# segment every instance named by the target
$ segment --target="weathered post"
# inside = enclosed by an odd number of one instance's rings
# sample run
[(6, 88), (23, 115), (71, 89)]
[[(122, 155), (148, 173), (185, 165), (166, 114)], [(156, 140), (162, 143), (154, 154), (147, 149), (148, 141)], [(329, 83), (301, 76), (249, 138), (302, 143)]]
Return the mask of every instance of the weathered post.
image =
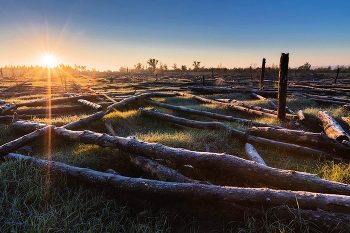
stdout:
[(264, 79), (265, 67), (266, 60), (264, 57), (262, 61), (262, 66), (260, 80), (260, 89), (263, 89), (263, 83)]
[(212, 80), (214, 77), (213, 68), (212, 71)]
[(287, 81), (288, 69), (289, 57), (289, 53), (281, 53), (280, 62), (279, 76), (278, 91), (278, 101), (277, 118), (280, 120), (284, 121), (286, 116), (286, 106), (287, 86)]
[(203, 87), (205, 84), (205, 76), (203, 74)]
[(250, 70), (251, 82), (252, 80), (252, 69), (250, 65)]
[(336, 84), (339, 73), (340, 69), (338, 64), (338, 66), (337, 72), (334, 82), (334, 84)]

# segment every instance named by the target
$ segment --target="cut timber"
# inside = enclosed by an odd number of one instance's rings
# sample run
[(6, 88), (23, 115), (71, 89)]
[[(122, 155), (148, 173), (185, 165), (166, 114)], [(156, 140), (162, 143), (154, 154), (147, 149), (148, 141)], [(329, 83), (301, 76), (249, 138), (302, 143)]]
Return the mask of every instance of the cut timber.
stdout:
[(277, 106), (269, 99), (255, 93), (251, 93), (252, 96), (261, 100), (265, 100), (268, 101), (271, 106), (275, 109), (277, 109)]
[(190, 120), (183, 118), (172, 116), (173, 115), (164, 114), (154, 111), (147, 110), (140, 108), (141, 114), (154, 118), (156, 118), (175, 123), (195, 128), (206, 129), (226, 130), (230, 132), (233, 136), (237, 137), (240, 141), (245, 142), (256, 143), (262, 146), (272, 147), (287, 150), (301, 155), (308, 156), (321, 156), (327, 159), (333, 160), (336, 159), (329, 154), (325, 152), (305, 147), (292, 144), (275, 141), (259, 137), (251, 136), (219, 122), (205, 122)]
[(129, 98), (127, 98), (119, 102), (109, 106), (107, 109), (107, 113), (113, 112), (112, 111), (122, 107), (133, 102), (144, 99), (152, 97), (171, 97), (176, 95), (169, 93), (159, 93), (155, 92), (153, 93), (147, 93), (133, 96)]
[(22, 147), (27, 144), (45, 136), (46, 134), (51, 133), (51, 132), (54, 128), (54, 126), (49, 126), (45, 125), (45, 127), (41, 129), (39, 129), (31, 133), (17, 139), (9, 142), (0, 146), (0, 155), (4, 155), (5, 154), (16, 150)]
[[(81, 168), (68, 165), (59, 162), (49, 161), (22, 155), (11, 153), (3, 157), (6, 160), (21, 160), (29, 163), (36, 167), (40, 167), (44, 169), (50, 168), (50, 170), (73, 177), (82, 181), (98, 185), (104, 185), (115, 188), (124, 192), (132, 192), (140, 194), (149, 194), (157, 196), (166, 196), (173, 197), (175, 196), (192, 200), (197, 199), (213, 201), (219, 203), (238, 203), (250, 206), (264, 206), (269, 207), (273, 206), (286, 205), (307, 210), (329, 210), (335, 212), (350, 213), (350, 196), (295, 191), (275, 190), (264, 188), (245, 188), (225, 186), (208, 185), (195, 183), (179, 183), (150, 180), (139, 178), (131, 178), (113, 174), (101, 172), (86, 168)], [(263, 168), (268, 166), (261, 165)], [(333, 206), (338, 207), (332, 209)]]
[(305, 118), (304, 114), (302, 110), (299, 110), (297, 113), (299, 120), (300, 121), (304, 121), (305, 119)]
[(180, 92), (174, 92), (177, 94), (183, 96), (187, 96), (192, 97), (201, 101), (208, 103), (215, 104), (228, 107), (232, 109), (241, 111), (256, 115), (269, 117), (272, 118), (277, 119), (277, 115), (272, 114), (260, 111), (247, 108), (231, 104), (213, 100), (208, 99), (198, 96), (191, 94)]
[(282, 127), (271, 125), (264, 123), (238, 118), (233, 117), (210, 112), (196, 110), (177, 106), (167, 104), (149, 100), (145, 100), (146, 103), (164, 108), (175, 110), (192, 114), (208, 117), (225, 121), (235, 122), (240, 123), (246, 125), (250, 125), (263, 127), (267, 127), (282, 128)]
[(163, 165), (155, 161), (146, 158), (142, 156), (139, 156), (132, 154), (129, 153), (125, 155), (131, 164), (140, 169), (149, 175), (153, 178), (158, 180), (170, 182), (189, 183), (200, 183), (202, 182), (187, 177), (178, 172)]
[[(66, 98), (51, 99), (51, 105), (55, 105), (65, 103), (74, 102), (78, 100), (79, 99), (94, 100), (99, 97), (95, 95), (85, 95), (83, 96), (78, 96)], [(41, 106), (45, 106), (49, 105), (50, 101), (50, 99), (44, 99), (46, 100), (30, 101), (32, 102), (17, 103), (16, 106), (19, 107), (25, 106), (28, 107)]]
[(261, 164), (266, 165), (266, 164), (259, 154), (258, 154), (256, 150), (251, 144), (247, 143), (245, 145), (245, 150), (247, 157), (251, 160)]
[[(277, 111), (272, 110), (257, 106), (246, 103), (242, 101), (227, 99), (216, 99), (219, 101), (227, 103), (235, 103), (240, 104), (245, 107), (259, 111), (265, 112), (268, 113), (277, 115)], [(294, 119), (297, 119), (297, 115), (286, 114), (286, 116), (290, 117)]]
[(317, 118), (320, 120), (321, 124), (321, 125), (324, 129), (325, 134), (329, 137), (335, 139), (339, 142), (341, 143), (344, 139), (345, 140), (349, 141), (349, 136), (335, 120), (331, 117), (327, 111), (319, 111), (317, 115)]
[(11, 110), (16, 108), (16, 104), (12, 103), (8, 103), (10, 104), (7, 104), (0, 106), (0, 114), (3, 115), (7, 112)]
[(114, 130), (110, 119), (108, 117), (104, 120), (106, 121), (104, 122), (107, 129), (110, 135), (111, 134), (112, 136), (116, 136), (116, 134)]
[(19, 87), (25, 84), (27, 81), (24, 81), (20, 83), (6, 88), (0, 91), (3, 92), (7, 92), (11, 90)]
[(90, 107), (94, 109), (98, 109), (102, 108), (102, 106), (98, 104), (91, 102), (87, 100), (82, 99), (78, 99), (78, 102)]
[(269, 127), (253, 127), (247, 131), (248, 134), (256, 136), (268, 138), (270, 139), (286, 141), (290, 143), (294, 143), (299, 144), (306, 145), (309, 147), (320, 149), (319, 148), (329, 149), (333, 150), (338, 153), (338, 155), (349, 158), (350, 152), (350, 148), (343, 145), (336, 140), (328, 137), (323, 133), (318, 133), (306, 132), (297, 130), (281, 129), (277, 129)]

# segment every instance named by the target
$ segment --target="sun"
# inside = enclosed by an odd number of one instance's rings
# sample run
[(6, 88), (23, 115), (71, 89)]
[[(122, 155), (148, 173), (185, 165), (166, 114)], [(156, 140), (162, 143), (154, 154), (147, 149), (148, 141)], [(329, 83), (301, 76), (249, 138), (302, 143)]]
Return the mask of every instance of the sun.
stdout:
[(44, 66), (47, 66), (51, 68), (55, 67), (57, 65), (57, 61), (55, 57), (49, 54), (47, 54), (42, 57), (42, 62)]

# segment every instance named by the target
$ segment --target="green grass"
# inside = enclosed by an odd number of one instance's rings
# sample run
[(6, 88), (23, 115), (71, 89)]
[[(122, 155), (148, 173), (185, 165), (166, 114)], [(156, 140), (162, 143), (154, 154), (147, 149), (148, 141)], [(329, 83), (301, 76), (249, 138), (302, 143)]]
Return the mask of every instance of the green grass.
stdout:
[[(180, 212), (162, 205), (158, 205), (157, 200), (147, 197), (135, 197), (131, 194), (121, 193), (114, 189), (83, 183), (46, 169), (33, 168), (28, 164), (19, 161), (15, 162), (1, 162), (0, 167), (0, 232), (46, 232), (51, 231), (60, 232), (204, 232), (212, 230), (230, 232), (323, 232), (315, 226), (297, 216), (291, 221), (285, 221), (272, 214), (272, 210), (266, 210), (262, 216), (246, 213), (243, 221), (233, 221), (225, 215), (201, 216)], [(160, 143), (168, 146), (198, 151), (207, 151), (228, 154), (245, 158), (244, 148), (238, 140), (225, 131), (186, 129), (173, 124), (142, 116), (138, 110), (139, 107), (147, 108), (152, 107), (139, 102), (126, 107), (123, 111), (110, 113), (101, 120), (90, 124), (78, 130), (90, 130), (101, 133), (107, 133), (103, 121), (107, 116), (111, 121), (117, 135), (124, 137), (132, 136), (143, 141)], [(104, 171), (110, 168), (125, 176), (136, 177), (148, 177), (129, 164), (118, 150), (91, 145), (53, 140), (49, 149), (46, 140), (31, 143), (32, 152), (19, 148), (18, 153), (65, 163), (70, 165)], [(284, 169), (289, 169), (316, 174), (325, 179), (350, 184), (350, 166), (344, 163), (337, 164), (327, 161), (303, 157), (281, 150), (257, 146), (257, 150), (268, 166)], [(261, 117), (210, 104), (205, 104), (192, 98), (184, 97), (169, 97), (167, 98), (154, 98), (158, 101), (199, 110), (203, 110), (296, 129), (300, 127), (290, 123), (281, 123), (274, 119)], [(344, 114), (339, 107), (318, 104), (310, 100), (298, 99), (287, 99), (287, 105), (295, 111), (302, 109), (315, 132), (323, 130), (318, 126), (316, 115), (318, 111), (327, 111), (347, 130), (346, 124), (340, 120)], [(172, 164), (167, 161), (160, 161), (187, 176), (200, 180), (207, 180), (215, 184), (249, 187), (253, 186), (243, 180), (239, 180), (219, 171), (203, 170)], [(77, 113), (72, 115), (46, 119), (33, 119), (37, 122), (59, 126), (73, 122), (90, 114)], [(227, 98), (240, 100), (269, 109), (267, 101), (253, 99), (250, 95), (234, 94), (225, 95), (207, 95), (210, 99)], [(24, 134), (14, 130), (12, 126), (1, 124), (0, 129), (0, 144), (2, 144), (19, 137)], [(166, 109), (155, 107), (158, 111), (190, 119), (204, 121), (218, 121), (205, 117), (195, 116)], [(127, 85), (102, 83), (100, 87), (115, 86), (120, 92), (133, 90), (122, 88)], [(236, 123), (222, 122), (243, 132), (250, 127)], [(109, 88), (106, 92), (115, 90)]]

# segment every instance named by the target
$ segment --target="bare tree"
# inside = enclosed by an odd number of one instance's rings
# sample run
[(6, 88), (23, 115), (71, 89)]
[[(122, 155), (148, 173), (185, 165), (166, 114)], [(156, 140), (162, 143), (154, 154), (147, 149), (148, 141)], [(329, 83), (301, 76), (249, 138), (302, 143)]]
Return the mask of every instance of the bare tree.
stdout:
[(155, 72), (157, 64), (158, 64), (158, 60), (150, 58), (147, 62), (152, 69), (153, 72)]
[(195, 62), (194, 60), (193, 65), (195, 71), (199, 70), (200, 64), (202, 62), (196, 61)]

